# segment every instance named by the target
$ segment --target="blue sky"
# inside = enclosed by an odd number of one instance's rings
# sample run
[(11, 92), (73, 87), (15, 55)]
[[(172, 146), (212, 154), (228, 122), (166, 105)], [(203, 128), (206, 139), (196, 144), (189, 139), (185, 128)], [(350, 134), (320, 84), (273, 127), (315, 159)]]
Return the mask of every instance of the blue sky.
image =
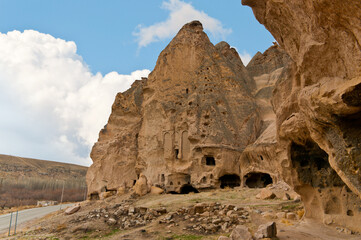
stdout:
[(88, 165), (92, 163), (88, 154), (101, 127), (106, 123), (114, 97), (117, 92), (126, 90), (135, 79), (148, 74), (154, 67), (158, 56), (182, 25), (194, 18), (201, 18), (206, 31), (214, 45), (223, 39), (237, 49), (245, 62), (258, 51), (264, 52), (272, 44), (273, 38), (262, 25), (257, 22), (250, 8), (241, 5), (241, 0), (202, 0), (192, 1), (170, 0), (107, 1), (83, 0), (64, 0), (60, 1), (50, 0), (0, 0), (0, 110), (2, 117), (0, 121), (0, 153)]

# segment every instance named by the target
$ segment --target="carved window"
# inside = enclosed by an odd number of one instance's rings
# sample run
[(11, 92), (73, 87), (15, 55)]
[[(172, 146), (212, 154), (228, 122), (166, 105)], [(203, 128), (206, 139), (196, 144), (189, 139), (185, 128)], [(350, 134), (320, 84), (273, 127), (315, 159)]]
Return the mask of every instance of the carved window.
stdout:
[(213, 156), (207, 156), (205, 157), (206, 161), (206, 165), (211, 166), (215, 166), (215, 160)]
[(179, 151), (179, 149), (175, 149), (175, 158), (178, 159)]

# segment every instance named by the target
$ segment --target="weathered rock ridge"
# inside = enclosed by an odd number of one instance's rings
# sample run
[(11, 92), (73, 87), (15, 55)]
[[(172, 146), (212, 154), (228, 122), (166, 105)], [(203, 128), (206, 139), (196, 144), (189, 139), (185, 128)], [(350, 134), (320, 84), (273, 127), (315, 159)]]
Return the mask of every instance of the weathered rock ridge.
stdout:
[(243, 64), (237, 52), (225, 42), (221, 42), (214, 46), (203, 31), (201, 22), (195, 21), (184, 26), (160, 55), (155, 68), (149, 76), (135, 82), (129, 90), (116, 96), (108, 123), (100, 132), (98, 142), (94, 145), (91, 155), (94, 163), (89, 169), (87, 177), (90, 198), (97, 199), (105, 191), (121, 192), (132, 187), (140, 176), (146, 177), (147, 184), (158, 186), (169, 192), (186, 193), (192, 191), (196, 192), (202, 189), (242, 186), (263, 187), (280, 179), (280, 173), (273, 150), (276, 145), (275, 116), (270, 101), (275, 83), (284, 76), (284, 69), (289, 61), (288, 55), (275, 44), (263, 54), (258, 53), (246, 68)]
[(277, 136), (277, 152), (276, 157), (282, 169), (282, 178), (291, 185), (301, 194), (306, 210), (306, 217), (322, 220), (326, 223), (339, 223), (360, 232), (361, 212), (360, 203), (361, 191), (361, 42), (361, 2), (357, 0), (342, 1), (338, 0), (309, 0), (303, 1), (291, 0), (287, 1), (263, 0), (242, 0), (243, 4), (251, 7), (258, 21), (268, 29), (280, 45), (289, 55), (292, 60), (286, 72), (286, 77), (280, 79), (277, 83), (273, 93), (272, 104), (276, 114)]
[[(214, 46), (207, 37), (200, 22), (195, 21), (185, 25), (160, 55), (155, 68), (148, 77), (134, 83), (129, 90), (116, 96), (108, 123), (100, 133), (98, 142), (94, 145), (91, 154), (94, 163), (90, 168), (87, 176), (90, 198), (98, 198), (100, 192), (131, 188), (142, 173), (149, 183), (163, 188), (168, 192), (186, 192), (209, 188), (232, 186), (239, 186), (244, 183), (243, 175), (249, 174), (240, 168), (241, 154), (247, 146), (255, 142), (269, 124), (264, 121), (259, 111), (260, 107), (254, 93), (273, 84), (263, 84), (259, 87), (243, 64), (237, 52), (226, 43), (222, 42)], [(268, 183), (279, 178), (273, 168), (266, 175)], [(269, 92), (265, 96), (261, 93), (259, 99), (269, 98)], [(258, 181), (263, 175), (256, 175), (254, 181)], [(269, 67), (270, 71), (276, 69)], [(257, 167), (251, 171), (257, 171)]]

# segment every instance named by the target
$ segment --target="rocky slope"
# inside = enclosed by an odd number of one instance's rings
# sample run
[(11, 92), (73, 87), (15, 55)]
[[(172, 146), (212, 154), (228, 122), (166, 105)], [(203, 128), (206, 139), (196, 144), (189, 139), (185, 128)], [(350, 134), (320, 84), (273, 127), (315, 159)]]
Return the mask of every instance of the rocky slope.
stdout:
[(0, 178), (13, 178), (26, 177), (49, 178), (58, 179), (60, 180), (71, 179), (75, 180), (84, 177), (88, 168), (87, 167), (73, 164), (62, 163), (58, 162), (42, 160), (27, 158), (12, 156), (0, 154)]
[(287, 76), (277, 83), (272, 101), (276, 116), (278, 141), (277, 145), (277, 158), (282, 170), (282, 178), (294, 187), (301, 195), (306, 208), (306, 216), (323, 221), (328, 224), (337, 223), (360, 231), (361, 214), (360, 210), (361, 184), (361, 140), (360, 136), (361, 132), (360, 118), (361, 110), (361, 30), (361, 2), (356, 0), (341, 1), (337, 0), (317, 1), (313, 0), (301, 1), (294, 0), (286, 1), (261, 0), (257, 1), (243, 0), (242, 3), (251, 7), (258, 21), (267, 28), (292, 59)]

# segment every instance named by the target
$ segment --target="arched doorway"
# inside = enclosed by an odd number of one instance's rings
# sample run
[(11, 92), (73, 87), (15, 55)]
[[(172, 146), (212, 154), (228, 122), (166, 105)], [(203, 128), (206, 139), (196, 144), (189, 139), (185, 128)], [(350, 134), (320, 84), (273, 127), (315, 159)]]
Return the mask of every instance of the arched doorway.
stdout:
[(223, 188), (228, 187), (232, 188), (240, 186), (241, 181), (239, 176), (235, 174), (228, 174), (230, 175), (225, 175), (219, 178), (220, 183), (221, 183), (220, 187)]
[(191, 185), (190, 184), (187, 184), (183, 185), (180, 189), (180, 194), (189, 194), (190, 192), (199, 193), (199, 191)]
[(250, 188), (264, 188), (268, 185), (273, 183), (272, 177), (269, 174), (260, 172), (250, 172), (252, 173), (248, 173), (245, 177), (245, 185)]

